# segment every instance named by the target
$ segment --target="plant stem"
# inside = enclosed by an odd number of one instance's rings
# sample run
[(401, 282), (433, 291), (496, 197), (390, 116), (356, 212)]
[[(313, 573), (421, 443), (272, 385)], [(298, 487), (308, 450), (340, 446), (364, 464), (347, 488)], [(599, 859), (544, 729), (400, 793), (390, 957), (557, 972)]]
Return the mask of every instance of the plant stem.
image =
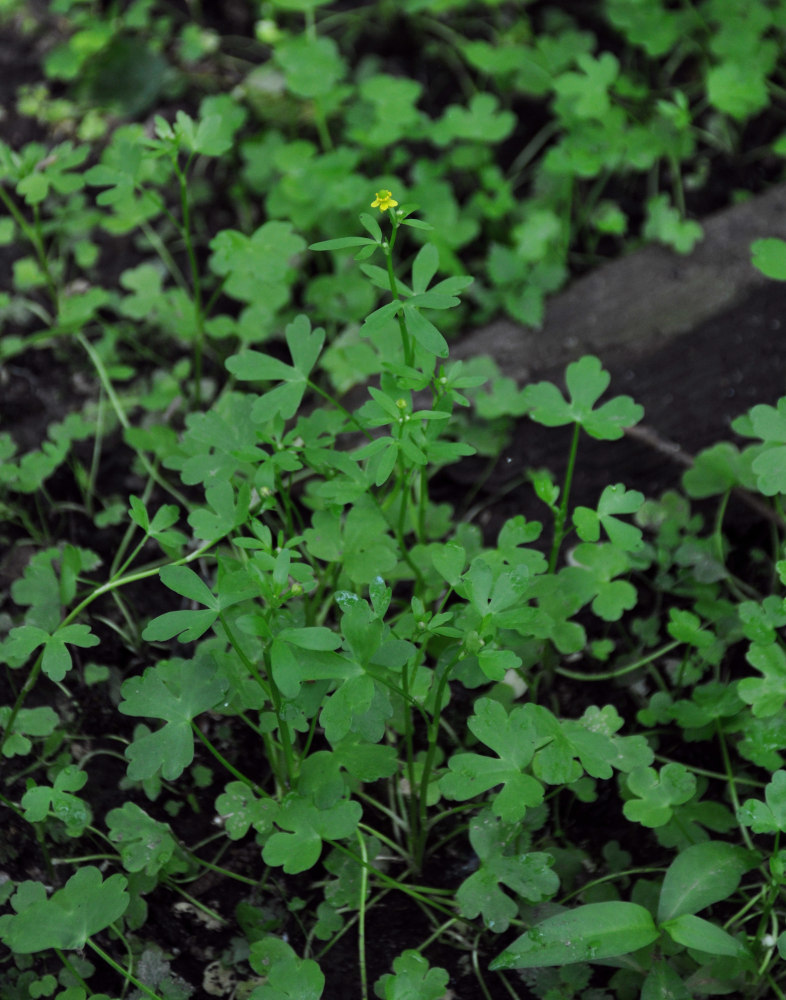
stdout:
[(459, 923), (459, 919), (454, 917), (447, 920), (434, 930), (417, 948), (418, 952), (422, 953), (435, 941), (452, 926)]
[(190, 207), (186, 171), (182, 171), (176, 158), (172, 159), (180, 190), (182, 223), (181, 229), (190, 266), (196, 335), (194, 350), (194, 396), (193, 403), (195, 410), (201, 406), (202, 363), (204, 342), (204, 316), (202, 300), (201, 276), (192, 240)]
[[(130, 430), (130, 424), (119, 399), (116, 394), (100, 357), (83, 334), (79, 332), (74, 336), (89, 356), (121, 424), (126, 431)], [(191, 507), (187, 499), (166, 481), (158, 472), (144, 453), (140, 451), (135, 451), (147, 472), (159, 486), (169, 493), (187, 510)]]
[(40, 225), (30, 225), (11, 197), (0, 184), (0, 199), (25, 236), (32, 245), (45, 280), (46, 287), (51, 299), (55, 317), (59, 314), (59, 292), (50, 270), (40, 230)]
[(634, 671), (656, 660), (682, 645), (682, 640), (675, 640), (633, 663), (612, 671), (591, 674), (574, 671), (561, 667), (555, 668), (555, 672), (562, 676), (577, 680), (594, 681), (608, 680), (618, 678)]
[[(735, 816), (739, 815), (740, 808), (740, 804), (736, 788), (736, 779), (731, 764), (724, 734), (717, 719), (715, 719), (715, 728), (719, 743), (723, 760), (729, 792), (731, 798)], [(748, 831), (744, 824), (738, 822), (739, 829), (747, 847), (750, 851), (756, 851)]]
[(555, 519), (553, 539), (549, 562), (548, 572), (552, 575), (555, 571), (560, 549), (567, 532), (565, 526), (572, 482), (576, 461), (581, 425), (575, 422), (574, 426), (561, 500)]
[(211, 908), (207, 906), (195, 897), (188, 893), (175, 881), (171, 879), (164, 879), (165, 883), (176, 892), (180, 895), (195, 908), (219, 923), (224, 927), (230, 922), (220, 914)]
[[(398, 220), (392, 208), (389, 213), (392, 227), (391, 237), (387, 246), (383, 245), (386, 258), (388, 276), (391, 293), (394, 300), (400, 301), (393, 263), (393, 254), (398, 228)], [(404, 364), (411, 367), (413, 363), (413, 351), (412, 342), (408, 332), (403, 314), (400, 309), (397, 316), (404, 352)]]
[(361, 1000), (368, 1000), (368, 984), (366, 962), (365, 937), (366, 899), (368, 887), (368, 858), (366, 845), (362, 834), (358, 829), (356, 833), (363, 863), (361, 867), (360, 876), (358, 911), (358, 933), (359, 967), (361, 983)]
[(201, 741), (220, 764), (231, 774), (241, 782), (257, 794), (267, 798), (268, 794), (254, 782), (231, 764), (197, 726), (196, 722), (192, 718), (191, 723), (191, 727), (195, 734)]
[[(409, 787), (407, 796), (408, 832), (413, 858), (417, 856), (418, 829), (417, 825), (418, 815), (415, 788), (415, 771), (414, 728), (411, 708), (406, 714), (405, 729), (405, 742), (407, 782)], [(409, 663), (406, 663), (402, 671), (402, 686), (405, 697), (409, 699)]]
[(478, 957), (477, 940), (472, 950), (472, 967), (485, 1000), (492, 1000), (492, 997), (487, 987), (481, 971)]
[(54, 951), (63, 965), (79, 984), (84, 988), (86, 997), (90, 995), (90, 990), (87, 984), (61, 949), (55, 947)]
[(89, 947), (126, 980), (130, 982), (152, 1000), (163, 1000), (160, 996), (134, 977), (131, 972), (122, 968), (113, 958), (92, 940), (89, 936), (86, 941), (86, 945)]
[(414, 859), (417, 871), (421, 869), (424, 858), (427, 835), (427, 822), (428, 790), (435, 757), (437, 749), (442, 699), (451, 671), (458, 661), (458, 651), (445, 667), (439, 679), (435, 695), (434, 712), (429, 724), (427, 737), (428, 747), (423, 765), (420, 786), (418, 792), (418, 816)]
[(227, 878), (237, 881), (255, 888), (260, 884), (258, 879), (253, 879), (214, 864), (196, 856), (192, 851), (187, 852), (199, 866), (203, 867), (222, 875)]
[(355, 425), (358, 429), (369, 441), (373, 439), (372, 434), (363, 426), (354, 413), (346, 409), (340, 402), (314, 382), (309, 379), (306, 379), (307, 386), (320, 395), (334, 407), (345, 415), (346, 418)]
[[(366, 866), (369, 872), (378, 880), (402, 892), (406, 895), (432, 909), (437, 910), (449, 916), (456, 916), (453, 912), (441, 903), (430, 897), (455, 897), (454, 890), (431, 887), (413, 887), (390, 876), (367, 863)], [(354, 860), (358, 865), (363, 865), (363, 859), (343, 844), (336, 841), (325, 841), (333, 847)]]

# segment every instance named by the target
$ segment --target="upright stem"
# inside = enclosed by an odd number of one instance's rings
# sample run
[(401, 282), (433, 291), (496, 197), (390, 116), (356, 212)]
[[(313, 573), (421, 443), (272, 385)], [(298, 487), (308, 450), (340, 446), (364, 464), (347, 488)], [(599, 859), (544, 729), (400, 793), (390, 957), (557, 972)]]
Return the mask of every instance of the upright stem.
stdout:
[(98, 955), (111, 967), (121, 975), (125, 980), (130, 982), (152, 1000), (163, 1000), (159, 995), (151, 990), (143, 983), (134, 977), (129, 971), (124, 969), (106, 952), (89, 937), (86, 939), (86, 945), (90, 947)]
[[(575, 422), (570, 448), (560, 504), (555, 516), (553, 538), (548, 569), (549, 574), (555, 573), (561, 546), (567, 533), (566, 525), (571, 486), (576, 460), (580, 431), (580, 425)], [(544, 641), (543, 656), (543, 677), (552, 680), (557, 659), (556, 649), (552, 640), (548, 639)], [(536, 698), (540, 677), (532, 685), (532, 698)]]
[(204, 316), (202, 298), (201, 278), (191, 233), (190, 208), (186, 175), (175, 159), (174, 168), (179, 183), (181, 200), (182, 232), (191, 271), (193, 301), (196, 327), (196, 338), (194, 352), (194, 406), (198, 409), (201, 403), (202, 362), (204, 338)]
[[(416, 797), (416, 787), (414, 766), (415, 762), (415, 755), (412, 711), (411, 708), (406, 714), (405, 733), (407, 780), (409, 787), (406, 798), (409, 823), (408, 836), (414, 848), (413, 857), (416, 849), (415, 845), (419, 839), (418, 830), (418, 815)], [(402, 690), (405, 698), (409, 700), (409, 663), (406, 663), (402, 671)]]
[(420, 871), (424, 858), (426, 837), (427, 833), (426, 824), (428, 789), (437, 748), (437, 740), (439, 729), (442, 697), (451, 672), (458, 659), (458, 652), (445, 667), (439, 679), (435, 695), (434, 713), (428, 727), (428, 748), (424, 762), (418, 797), (418, 826), (414, 857), (416, 868)]
[(191, 721), (191, 727), (194, 733), (206, 747), (215, 758), (230, 774), (257, 794), (264, 796), (267, 794), (249, 778), (232, 765), (220, 752), (215, 746), (201, 730), (193, 719)]
[[(81, 332), (77, 332), (75, 338), (89, 356), (101, 383), (112, 405), (118, 419), (125, 430), (130, 430), (130, 423), (120, 400), (115, 391), (100, 355), (96, 352), (92, 345)], [(188, 500), (174, 487), (169, 484), (153, 465), (143, 451), (136, 450), (137, 456), (150, 477), (160, 486), (169, 493), (186, 509), (191, 508)]]
[[(158, 575), (162, 565), (156, 566), (121, 577), (111, 579), (91, 592), (61, 621), (58, 628), (62, 628), (72, 622), (80, 613), (100, 596), (131, 583)], [(27, 696), (34, 686), (42, 670), (43, 649), (39, 654), (26, 680), (15, 701), (0, 738), (0, 755), (13, 730), (13, 726)], [(199, 558), (219, 540), (214, 540), (202, 546), (185, 557), (174, 561), (171, 565), (185, 565)]]
[[(392, 296), (396, 300), (400, 300), (393, 264), (393, 254), (398, 228), (398, 222), (394, 209), (390, 209), (390, 215), (392, 230), (391, 237), (388, 245), (384, 248), (386, 257), (388, 277)], [(397, 317), (404, 350), (404, 361), (407, 366), (413, 365), (414, 352), (411, 339), (408, 332), (403, 314), (399, 312)]]
[(561, 502), (555, 519), (553, 540), (549, 563), (549, 574), (555, 573), (555, 571), (561, 545), (567, 533), (565, 529), (570, 493), (577, 455), (580, 432), (580, 425), (575, 422), (563, 488)]
[[(740, 809), (740, 803), (736, 786), (736, 779), (729, 756), (724, 733), (716, 718), (715, 723), (716, 733), (721, 751), (729, 792), (735, 815), (739, 817)], [(738, 825), (743, 839), (748, 849), (754, 851), (754, 846), (746, 826), (738, 820)]]
[(52, 302), (54, 312), (56, 319), (59, 312), (59, 292), (50, 269), (40, 229), (40, 219), (37, 214), (35, 225), (30, 225), (12, 198), (0, 184), (0, 198), (7, 210), (31, 244), (33, 248), (44, 278), (48, 293)]
[(252, 675), (271, 703), (277, 720), (284, 758), (284, 774), (281, 773), (277, 754), (273, 754), (273, 748), (268, 736), (265, 740), (267, 754), (270, 764), (274, 771), (279, 787), (285, 790), (291, 789), (296, 770), (293, 748), (288, 725), (281, 712), (282, 699), (272, 675), (272, 668), (267, 671), (266, 681), (256, 666), (245, 654), (230, 626), (225, 615), (220, 614), (219, 619), (234, 650), (248, 671)]
[(361, 985), (361, 1000), (368, 1000), (368, 982), (366, 964), (365, 933), (366, 900), (368, 884), (368, 858), (366, 844), (361, 832), (357, 829), (356, 833), (358, 841), (362, 863), (360, 870), (360, 879), (358, 909), (358, 932), (359, 966)]

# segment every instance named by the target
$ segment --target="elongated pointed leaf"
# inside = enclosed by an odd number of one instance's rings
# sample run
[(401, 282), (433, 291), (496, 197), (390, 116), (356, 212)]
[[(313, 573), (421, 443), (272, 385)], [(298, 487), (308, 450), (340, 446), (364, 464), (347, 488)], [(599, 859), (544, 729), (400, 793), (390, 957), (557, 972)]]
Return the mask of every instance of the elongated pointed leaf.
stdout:
[(352, 247), (375, 244), (375, 240), (362, 237), (354, 237), (351, 236), (322, 241), (309, 245), (308, 249), (315, 251), (322, 251), (342, 249)]
[(490, 964), (490, 970), (559, 966), (571, 963), (604, 959), (630, 953), (653, 943), (660, 935), (648, 910), (638, 904), (612, 901), (585, 905), (574, 910), (551, 917), (518, 938)]
[(684, 914), (672, 920), (665, 922), (662, 926), (675, 942), (686, 947), (706, 952), (713, 955), (728, 956), (740, 958), (749, 957), (750, 953), (745, 945), (713, 923), (691, 914)]
[(219, 608), (219, 601), (199, 576), (192, 570), (185, 566), (166, 566), (161, 569), (160, 574), (161, 581), (171, 590), (208, 608), (215, 609)]
[(405, 304), (404, 309), (408, 329), (416, 341), (424, 348), (432, 354), (445, 359), (449, 353), (448, 345), (439, 330), (414, 307), (408, 308)]
[(728, 843), (708, 841), (690, 846), (680, 853), (671, 864), (664, 878), (659, 901), (658, 914), (659, 922), (671, 920), (684, 914), (693, 914), (717, 902), (729, 898), (736, 890), (743, 874), (757, 863), (756, 856), (742, 848)]
[(414, 260), (412, 268), (412, 290), (417, 294), (423, 293), (436, 273), (439, 265), (439, 256), (437, 248), (432, 243), (427, 243), (420, 250)]
[(250, 349), (236, 353), (226, 360), (226, 368), (238, 379), (244, 381), (267, 381), (288, 380), (297, 375), (296, 370), (291, 366), (278, 359)]
[(375, 241), (382, 242), (382, 232), (376, 220), (370, 215), (366, 213), (361, 213), (359, 217), (361, 223), (370, 234)]

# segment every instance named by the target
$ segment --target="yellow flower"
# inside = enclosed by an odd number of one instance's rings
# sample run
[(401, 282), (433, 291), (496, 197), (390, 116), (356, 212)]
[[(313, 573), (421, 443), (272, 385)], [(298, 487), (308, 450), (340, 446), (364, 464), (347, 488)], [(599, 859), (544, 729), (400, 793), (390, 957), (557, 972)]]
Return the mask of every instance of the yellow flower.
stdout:
[(399, 203), (392, 198), (392, 192), (386, 189), (382, 189), (376, 192), (375, 200), (371, 203), (371, 207), (379, 207), (380, 211), (384, 212), (393, 207), (397, 206)]

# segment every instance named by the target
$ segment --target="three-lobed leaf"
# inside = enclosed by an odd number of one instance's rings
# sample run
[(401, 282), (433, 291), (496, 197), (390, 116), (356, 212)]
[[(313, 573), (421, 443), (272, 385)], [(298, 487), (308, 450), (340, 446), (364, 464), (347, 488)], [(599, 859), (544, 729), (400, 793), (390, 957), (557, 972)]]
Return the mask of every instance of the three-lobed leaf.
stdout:
[[(62, 889), (56, 891), (47, 898), (40, 883), (31, 884), (40, 886), (39, 897), (20, 912), (0, 916), (0, 938), (13, 953), (28, 954), (55, 948), (66, 950), (78, 950), (84, 947), (88, 939), (110, 925), (125, 913), (130, 901), (126, 877), (116, 873), (104, 881), (97, 867), (85, 866), (78, 869)], [(30, 883), (24, 883), (17, 891), (17, 896), (22, 895), (22, 888)]]
[(492, 807), (493, 812), (505, 821), (514, 822), (522, 819), (527, 808), (542, 804), (544, 791), (541, 782), (523, 771), (531, 762), (536, 750), (550, 739), (538, 731), (535, 720), (536, 706), (527, 704), (516, 708), (508, 715), (501, 703), (482, 697), (475, 705), (475, 713), (467, 723), (474, 735), (496, 753), (496, 757), (467, 753), (453, 754), (448, 763), (449, 771), (441, 780), (440, 787), (446, 797), (464, 801), (499, 785), (505, 786), (495, 797)]
[(16, 660), (23, 662), (38, 648), (43, 646), (42, 663), (42, 670), (50, 679), (57, 682), (61, 681), (72, 667), (72, 660), (68, 645), (73, 645), (83, 648), (88, 648), (98, 645), (100, 640), (86, 624), (73, 623), (68, 625), (59, 625), (50, 635), (46, 630), (33, 625), (23, 625), (11, 630), (3, 652), (12, 662)]
[(579, 506), (573, 511), (573, 520), (580, 538), (591, 543), (599, 540), (601, 526), (613, 544), (624, 551), (635, 551), (642, 546), (642, 533), (639, 528), (619, 519), (619, 515), (636, 513), (644, 502), (643, 494), (634, 490), (628, 490), (622, 483), (606, 486), (601, 495), (596, 510), (587, 507)]
[(750, 799), (746, 800), (738, 811), (738, 817), (741, 822), (748, 826), (756, 833), (776, 834), (780, 832), (786, 832), (786, 771), (778, 770), (772, 776), (770, 781), (765, 788), (765, 801)]
[(628, 787), (637, 798), (630, 799), (623, 804), (623, 811), (626, 818), (650, 828), (664, 826), (672, 817), (674, 808), (690, 800), (696, 792), (696, 776), (679, 763), (669, 763), (664, 766), (659, 773), (652, 767), (638, 767), (629, 772), (626, 779)]
[(228, 688), (228, 681), (215, 667), (199, 660), (170, 659), (146, 669), (143, 675), (126, 680), (121, 689), (123, 700), (118, 707), (121, 714), (162, 719), (167, 722), (163, 728), (139, 737), (125, 751), (129, 761), (128, 774), (134, 780), (144, 780), (160, 772), (165, 779), (174, 780), (192, 763), (194, 753), (191, 721), (203, 712), (211, 709), (221, 702)]
[(378, 982), (377, 995), (386, 1000), (442, 1000), (446, 995), (446, 988), (450, 978), (448, 972), (441, 968), (430, 968), (427, 959), (416, 950), (407, 949), (393, 961), (393, 973), (383, 975)]
[[(514, 846), (519, 829), (517, 824), (505, 824), (494, 817), (490, 810), (483, 810), (470, 821), (469, 832), (470, 841), (480, 861), (478, 869), (459, 886), (456, 895), (463, 916), (473, 919), (482, 913), (485, 926), (496, 933), (505, 932), (518, 912), (517, 899), (524, 899), (532, 903), (538, 903), (553, 896), (559, 888), (559, 878), (552, 868), (553, 858), (546, 853), (517, 851)], [(502, 890), (504, 884), (516, 894), (514, 899)]]
[(738, 682), (737, 689), (740, 698), (751, 706), (753, 715), (757, 718), (765, 718), (780, 712), (786, 699), (786, 656), (778, 642), (763, 645), (752, 642), (746, 654), (747, 661), (763, 674), (762, 678), (745, 678)]
[(615, 440), (621, 438), (625, 428), (640, 422), (644, 409), (627, 396), (617, 396), (596, 408), (595, 404), (608, 387), (611, 377), (602, 367), (599, 359), (591, 355), (587, 355), (567, 366), (566, 381), (570, 399), (566, 401), (559, 389), (550, 382), (533, 383), (525, 387), (524, 397), (531, 419), (546, 426), (560, 426), (576, 422), (592, 437), (603, 440)]

